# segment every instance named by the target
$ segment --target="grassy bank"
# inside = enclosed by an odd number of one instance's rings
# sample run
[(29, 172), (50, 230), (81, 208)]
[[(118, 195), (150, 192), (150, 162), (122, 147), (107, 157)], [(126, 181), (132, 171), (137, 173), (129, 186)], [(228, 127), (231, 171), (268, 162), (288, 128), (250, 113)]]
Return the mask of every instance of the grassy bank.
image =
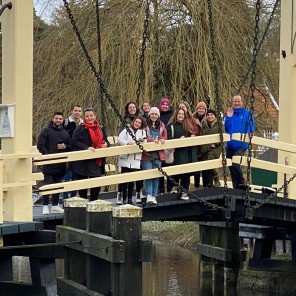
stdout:
[(199, 241), (199, 228), (197, 223), (193, 222), (167, 222), (151, 221), (142, 223), (142, 228), (143, 236), (146, 236), (154, 240), (159, 240), (167, 243), (173, 245), (177, 245), (183, 247), (194, 248)]

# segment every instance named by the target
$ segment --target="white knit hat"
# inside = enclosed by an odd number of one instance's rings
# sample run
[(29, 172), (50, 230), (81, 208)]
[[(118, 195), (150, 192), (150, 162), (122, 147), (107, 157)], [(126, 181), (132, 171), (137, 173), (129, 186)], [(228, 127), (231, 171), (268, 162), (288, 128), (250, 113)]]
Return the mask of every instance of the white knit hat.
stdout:
[(148, 115), (149, 116), (153, 113), (158, 114), (156, 115), (160, 116), (160, 112), (158, 108), (156, 107), (151, 107), (149, 112)]

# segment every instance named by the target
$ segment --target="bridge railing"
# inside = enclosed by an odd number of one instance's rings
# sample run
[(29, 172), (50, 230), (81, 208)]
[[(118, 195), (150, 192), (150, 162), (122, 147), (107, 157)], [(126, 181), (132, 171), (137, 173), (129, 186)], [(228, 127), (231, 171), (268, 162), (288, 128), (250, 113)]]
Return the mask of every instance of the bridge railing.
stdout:
[[(55, 184), (47, 185), (40, 187), (40, 195), (56, 193), (89, 188), (116, 184), (139, 180), (143, 180), (152, 178), (161, 177), (162, 175), (156, 168), (151, 170), (142, 170), (138, 172), (119, 174), (83, 180), (59, 183)], [(81, 160), (94, 158), (109, 157), (124, 154), (137, 153), (142, 152), (137, 145), (127, 145), (125, 146), (120, 146), (97, 149), (95, 152), (89, 151), (79, 151), (47, 155), (43, 155), (39, 157), (34, 157), (34, 165), (41, 165)], [(201, 145), (220, 142), (220, 138), (218, 134), (215, 135), (168, 140), (164, 144), (144, 143), (143, 146), (146, 151), (154, 151), (166, 149)], [(222, 163), (221, 159), (211, 160), (212, 161), (197, 162), (183, 165), (171, 166), (164, 168), (168, 175), (174, 175), (183, 173), (199, 171), (209, 169), (222, 167)], [(230, 138), (228, 134), (224, 134), (223, 137), (225, 142), (229, 140)], [(228, 159), (227, 166), (231, 165), (231, 161)]]
[[(257, 159), (252, 158), (251, 163), (251, 167), (268, 170), (280, 173), (291, 175), (296, 174), (296, 167), (285, 165)], [(252, 144), (259, 145), (274, 149), (291, 153), (296, 153), (296, 145), (291, 144), (268, 139), (254, 136), (252, 138)], [(234, 156), (232, 160), (233, 163), (238, 163), (244, 166), (248, 165), (246, 156), (242, 157), (238, 156)], [(240, 141), (249, 142), (249, 136), (244, 137), (244, 135), (240, 134), (233, 134), (232, 139)]]

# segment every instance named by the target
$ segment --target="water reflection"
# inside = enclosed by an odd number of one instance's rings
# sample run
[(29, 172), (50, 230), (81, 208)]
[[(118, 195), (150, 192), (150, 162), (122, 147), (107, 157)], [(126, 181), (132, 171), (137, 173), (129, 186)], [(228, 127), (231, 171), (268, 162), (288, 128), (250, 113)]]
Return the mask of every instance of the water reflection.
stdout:
[(198, 295), (197, 293), (199, 289), (199, 259), (196, 253), (186, 249), (169, 246), (157, 245), (155, 249), (155, 257), (151, 263), (143, 263), (143, 296), (162, 295), (174, 296), (183, 295)]
[[(196, 251), (170, 246), (159, 244), (155, 244), (155, 255), (152, 263), (143, 263), (143, 296), (205, 296), (247, 296), (251, 295), (260, 296), (282, 296), (282, 293), (278, 293), (246, 291), (237, 291), (235, 282), (225, 282), (216, 278), (213, 280), (210, 270), (202, 276), (199, 268), (200, 264), (200, 257)], [(14, 281), (31, 283), (28, 258), (20, 257), (14, 257)], [(57, 265), (58, 276), (62, 276), (62, 270), (63, 264)], [(16, 293), (15, 295), (25, 295)], [(42, 295), (37, 293), (36, 295)]]

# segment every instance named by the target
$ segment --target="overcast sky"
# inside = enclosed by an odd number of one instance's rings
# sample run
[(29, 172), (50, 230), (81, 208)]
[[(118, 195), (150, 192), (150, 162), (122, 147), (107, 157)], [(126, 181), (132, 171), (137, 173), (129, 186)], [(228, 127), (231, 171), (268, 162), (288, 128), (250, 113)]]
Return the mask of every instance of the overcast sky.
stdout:
[(52, 13), (52, 12), (56, 6), (63, 3), (61, 0), (34, 0), (34, 6), (37, 15), (42, 17), (46, 22), (48, 22), (50, 21), (50, 17)]

